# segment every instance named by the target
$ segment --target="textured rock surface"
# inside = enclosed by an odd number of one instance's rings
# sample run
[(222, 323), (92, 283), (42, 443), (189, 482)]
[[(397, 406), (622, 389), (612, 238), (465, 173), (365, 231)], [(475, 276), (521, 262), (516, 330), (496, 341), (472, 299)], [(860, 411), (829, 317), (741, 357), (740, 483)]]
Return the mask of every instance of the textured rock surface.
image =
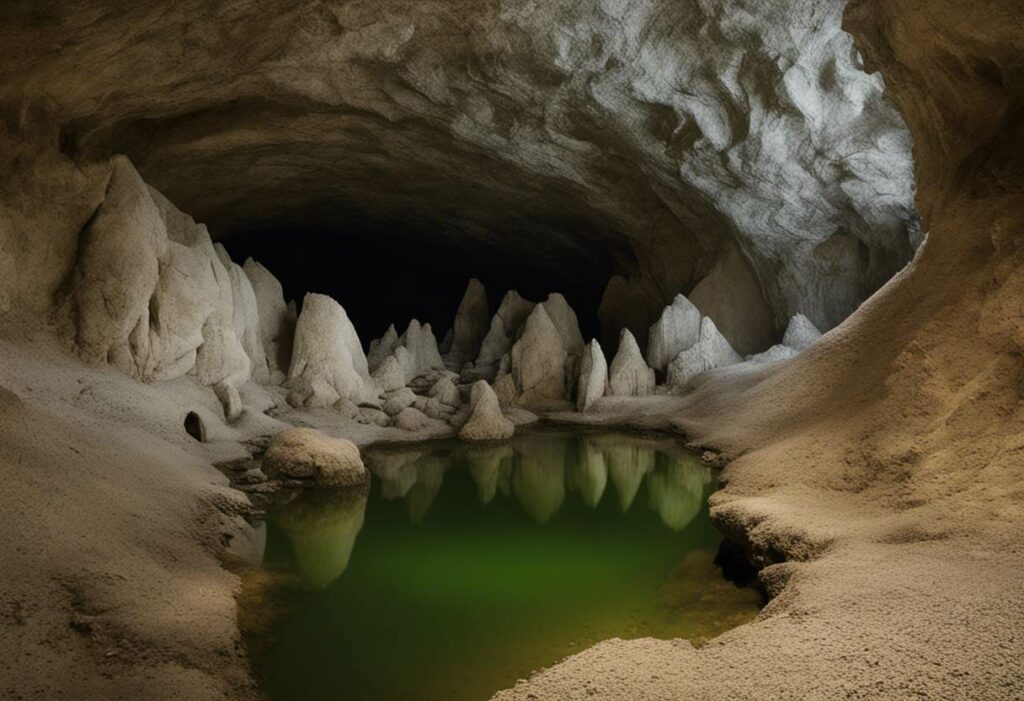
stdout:
[(544, 305), (537, 305), (527, 320), (521, 336), (511, 350), (511, 374), (519, 393), (519, 402), (528, 405), (534, 402), (565, 397), (565, 374), (567, 355), (560, 333), (548, 315)]
[(292, 341), (297, 317), (285, 302), (281, 284), (273, 274), (257, 261), (250, 258), (243, 263), (243, 269), (251, 284), (256, 299), (260, 322), (260, 330), (266, 357), (271, 370), (286, 374), (291, 362)]
[(320, 294), (311, 293), (306, 295), (296, 327), (291, 365), (288, 375), (290, 381), (300, 378), (310, 383), (312, 393), (305, 403), (309, 406), (330, 406), (343, 397), (358, 403), (377, 396), (377, 389), (370, 377), (365, 358), (358, 336), (342, 307), (331, 298)]
[(536, 304), (522, 298), (517, 291), (513, 290), (506, 293), (497, 311), (491, 321), (490, 326), (482, 342), (480, 352), (474, 364), (480, 370), (490, 367), (496, 367), (503, 357), (509, 353), (520, 331)]
[(372, 340), (369, 346), (367, 354), (368, 369), (374, 373), (387, 357), (393, 354), (398, 344), (398, 334), (394, 324), (391, 324), (381, 338)]
[(262, 460), (262, 471), (271, 479), (289, 478), (309, 481), (310, 485), (317, 488), (337, 488), (361, 485), (369, 481), (369, 473), (364, 466), (357, 446), (346, 439), (329, 437), (316, 430), (308, 428), (293, 428), (281, 432), (274, 436)]
[(623, 329), (620, 337), (619, 348), (608, 369), (608, 376), (609, 394), (613, 396), (647, 396), (653, 392), (655, 385), (655, 372), (647, 364), (632, 333), (627, 329)]
[(429, 324), (422, 324), (417, 320), (413, 319), (398, 341), (398, 346), (404, 347), (408, 352), (412, 362), (412, 378), (427, 374), (432, 371), (444, 369), (444, 363), (439, 351), (436, 339)]
[(489, 329), (490, 313), (485, 289), (478, 279), (471, 279), (458, 308), (453, 326), (450, 353), (457, 364), (474, 359), (478, 356), (483, 340)]
[(504, 416), (498, 398), (489, 384), (483, 380), (478, 380), (472, 387), (470, 398), (469, 416), (457, 435), (462, 439), (472, 441), (509, 439), (514, 434), (514, 424)]
[(649, 308), (660, 309), (676, 291), (693, 289), (723, 252), (739, 248), (756, 274), (779, 325), (799, 310), (823, 329), (834, 325), (910, 258), (915, 229), (909, 137), (902, 122), (883, 97), (881, 78), (863, 73), (849, 36), (840, 31), (843, 0), (647, 2), (611, 7), (596, 0), (492, 5), (463, 1), (453, 3), (239, 2), (225, 14), (195, 0), (109, 8), (97, 0), (74, 2), (52, 2), (41, 16), (26, 5), (7, 14), (2, 37), (16, 59), (0, 63), (6, 105), (45, 109), (72, 153), (88, 155), (112, 146), (132, 157), (147, 178), (181, 207), (222, 232), (255, 222), (293, 219), (296, 210), (317, 211), (322, 221), (337, 222), (354, 209), (380, 220), (438, 221), (438, 202), (447, 203), (439, 224), (445, 235), (543, 261), (603, 261), (617, 267)]
[(647, 350), (647, 363), (656, 370), (664, 371), (670, 362), (676, 358), (680, 352), (690, 347), (697, 342), (700, 332), (701, 312), (683, 295), (676, 295), (671, 305), (666, 307), (658, 320), (649, 330)]
[(595, 401), (605, 395), (608, 383), (608, 367), (607, 362), (599, 342), (595, 339), (588, 344), (584, 350), (581, 361), (580, 370), (580, 376), (577, 388), (577, 410), (585, 413)]
[(668, 365), (668, 385), (675, 387), (682, 387), (694, 377), (709, 370), (732, 365), (742, 362), (742, 358), (734, 350), (709, 317), (704, 317), (701, 321), (699, 338), (695, 344), (682, 352)]

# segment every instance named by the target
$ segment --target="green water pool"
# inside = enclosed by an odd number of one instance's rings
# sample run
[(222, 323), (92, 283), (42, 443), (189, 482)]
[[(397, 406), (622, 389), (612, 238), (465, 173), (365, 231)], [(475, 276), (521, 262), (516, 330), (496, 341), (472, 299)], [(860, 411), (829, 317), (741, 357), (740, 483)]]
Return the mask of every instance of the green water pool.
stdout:
[(271, 592), (245, 605), (285, 611), (257, 633), (253, 664), (272, 700), (476, 701), (592, 644), (611, 637), (687, 638), (697, 643), (755, 617), (759, 595), (724, 581), (713, 560), (720, 538), (707, 517), (707, 499), (716, 477), (696, 456), (668, 441), (609, 434), (545, 432), (527, 433), (501, 445), (473, 446), (456, 442), (364, 451), (374, 479), (368, 492), (333, 495), (307, 493), (271, 510), (265, 564), (269, 571), (290, 573), (303, 584), (290, 590), (286, 606)]

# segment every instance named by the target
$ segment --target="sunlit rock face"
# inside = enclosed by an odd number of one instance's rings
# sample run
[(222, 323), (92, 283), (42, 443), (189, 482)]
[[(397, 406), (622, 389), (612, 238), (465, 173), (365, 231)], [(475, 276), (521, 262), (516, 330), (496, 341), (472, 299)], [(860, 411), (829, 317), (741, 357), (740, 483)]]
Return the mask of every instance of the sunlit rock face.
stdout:
[[(478, 2), (241, 0), (221, 9), (199, 0), (124, 4), (67, 1), (12, 7), (0, 35), (12, 59), (0, 59), (0, 103), (10, 133), (49, 123), (45, 137), (82, 165), (125, 152), (151, 184), (217, 235), (267, 222), (338, 225), (352, 215), (421, 226), (446, 240), (562, 265), (610, 265), (619, 275), (605, 318), (625, 299), (637, 299), (634, 333), (639, 339), (676, 292), (690, 293), (712, 270), (752, 271), (757, 285), (744, 278), (745, 304), (762, 316), (750, 322), (780, 331), (794, 313), (804, 313), (822, 330), (834, 325), (908, 260), (918, 233), (912, 201), (910, 142), (902, 121), (883, 98), (881, 78), (863, 73), (850, 38), (839, 27), (844, 0), (649, 0), (626, 4), (595, 0)], [(53, 206), (78, 215), (97, 199), (84, 171), (67, 171), (74, 188)], [(715, 268), (725, 252), (739, 250), (744, 260)], [(3, 289), (5, 305), (22, 292)], [(12, 225), (2, 241), (18, 235)]]

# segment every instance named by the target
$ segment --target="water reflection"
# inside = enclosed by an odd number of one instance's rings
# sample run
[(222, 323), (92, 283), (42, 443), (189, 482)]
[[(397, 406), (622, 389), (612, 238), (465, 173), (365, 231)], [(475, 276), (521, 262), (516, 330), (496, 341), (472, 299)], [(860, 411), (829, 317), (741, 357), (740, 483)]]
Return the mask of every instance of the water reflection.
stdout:
[[(629, 511), (646, 480), (649, 506), (669, 530), (682, 531), (697, 517), (712, 483), (712, 472), (695, 456), (670, 442), (619, 436), (537, 432), (518, 436), (506, 444), (472, 445), (449, 442), (413, 448), (390, 448), (368, 451), (365, 461), (379, 484), (380, 496), (386, 501), (403, 501), (411, 523), (423, 523), (441, 490), (447, 470), (465, 470), (472, 479), (480, 505), (487, 506), (499, 499), (514, 498), (531, 520), (541, 525), (556, 517), (570, 493), (591, 509), (596, 509), (604, 499), (611, 498), (622, 513)], [(367, 495), (305, 494), (277, 508), (271, 515), (292, 541), (298, 574), (312, 587), (323, 588), (344, 572), (363, 519)], [(614, 488), (614, 497), (605, 497), (609, 480)]]
[(302, 492), (288, 502), (277, 505), (269, 516), (284, 532), (291, 543), (296, 572), (310, 588), (326, 588), (346, 570), (358, 534), (363, 525), (369, 489), (355, 489), (332, 492)]

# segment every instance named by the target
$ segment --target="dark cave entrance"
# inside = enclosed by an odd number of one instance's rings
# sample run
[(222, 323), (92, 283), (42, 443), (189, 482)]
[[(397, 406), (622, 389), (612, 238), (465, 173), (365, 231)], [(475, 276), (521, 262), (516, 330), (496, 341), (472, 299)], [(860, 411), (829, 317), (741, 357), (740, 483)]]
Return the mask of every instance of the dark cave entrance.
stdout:
[(412, 318), (431, 325), (439, 342), (451, 327), (459, 304), (470, 278), (476, 278), (484, 284), (492, 315), (508, 290), (516, 290), (527, 299), (539, 302), (555, 291), (564, 295), (577, 314), (583, 335), (588, 339), (600, 337), (598, 311), (606, 284), (616, 270), (616, 257), (604, 251), (550, 248), (538, 250), (527, 245), (505, 247), (490, 241), (478, 241), (414, 223), (349, 221), (338, 225), (286, 222), (260, 223), (238, 229), (220, 240), (238, 264), (250, 256), (268, 268), (282, 283), (286, 299), (294, 299), (299, 306), (306, 292), (319, 292), (331, 296), (343, 306), (355, 326), (364, 345), (383, 334), (392, 322), (400, 334)]

